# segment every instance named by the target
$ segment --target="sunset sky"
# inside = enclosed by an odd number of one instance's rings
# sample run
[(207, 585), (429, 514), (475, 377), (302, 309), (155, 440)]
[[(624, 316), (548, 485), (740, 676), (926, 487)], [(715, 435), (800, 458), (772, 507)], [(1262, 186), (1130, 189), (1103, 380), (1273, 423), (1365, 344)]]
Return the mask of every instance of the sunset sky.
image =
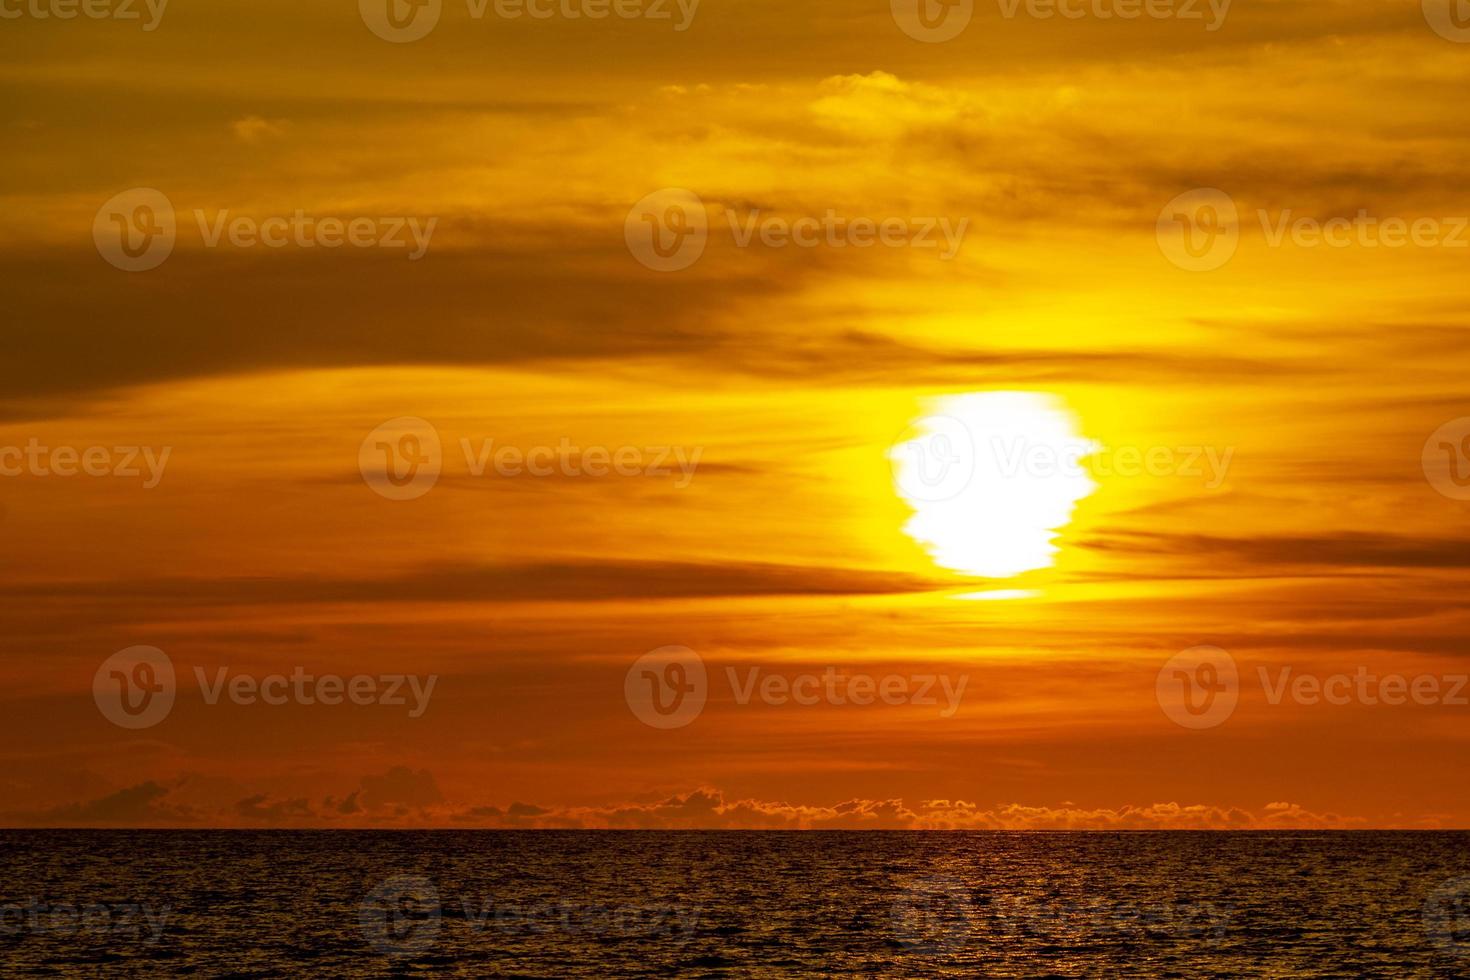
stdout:
[[(453, 0), (428, 36), (402, 44), (379, 39), (350, 0), (172, 0), (153, 31), (123, 20), (3, 19), (0, 207), (0, 446), (168, 448), (161, 477), (51, 475), (0, 475), (0, 826), (1470, 827), (1470, 705), (1271, 703), (1257, 672), (1461, 677), (1469, 671), (1470, 501), (1438, 491), (1425, 442), (1470, 411), (1466, 380), (1470, 191), (1465, 108), (1470, 46), (1437, 35), (1417, 2), (1239, 2), (1214, 31), (1197, 19), (1037, 18), (982, 0), (957, 38), (929, 44), (906, 35), (886, 2), (702, 0), (684, 31), (671, 19), (473, 18)], [(895, 479), (895, 456), (928, 416), (1001, 412), (1022, 439), (1096, 444), (1087, 477), (994, 477), (956, 507), (918, 508)], [(193, 668), (237, 674), (438, 675), (428, 707), (207, 704)], [(726, 676), (727, 672), (967, 678), (960, 706), (738, 703)], [(209, 245), (220, 212), (257, 221), (294, 215), (436, 219), (428, 249)], [(92, 679), (107, 657), (138, 644), (164, 650), (180, 674), (176, 704), (157, 726), (126, 731), (99, 713)], [(954, 256), (939, 247), (739, 244), (742, 226), (830, 213), (965, 229)], [(1170, 721), (1154, 692), (1166, 661), (1199, 644), (1222, 648), (1240, 665), (1239, 706), (1223, 725), (1195, 731)], [(694, 650), (709, 668), (709, 702), (691, 725), (664, 731), (641, 722), (623, 694), (634, 661), (666, 645)], [(156, 188), (178, 213), (174, 252), (149, 272), (113, 268), (93, 240), (100, 207), (131, 188)], [(430, 422), (443, 445), (439, 481), (413, 500), (375, 493), (358, 455), (377, 426), (406, 416)], [(648, 269), (627, 245), (640, 200), (669, 187), (696, 194), (709, 220), (705, 252), (683, 270)], [(1200, 187), (1222, 190), (1240, 211), (1237, 250), (1218, 269), (1183, 269), (1159, 231), (1166, 204)], [(463, 446), (637, 449), (639, 474), (476, 474)], [(1358, 215), (1437, 222), (1447, 240), (1427, 246), (1272, 244), (1272, 226)], [(1131, 472), (1123, 449), (1175, 463)]]

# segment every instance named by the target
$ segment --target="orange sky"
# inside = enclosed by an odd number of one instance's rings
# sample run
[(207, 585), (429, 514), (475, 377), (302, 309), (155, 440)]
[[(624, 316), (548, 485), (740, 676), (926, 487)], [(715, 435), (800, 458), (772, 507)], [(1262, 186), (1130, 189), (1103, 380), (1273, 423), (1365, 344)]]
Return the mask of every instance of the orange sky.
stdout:
[[(4, 356), (0, 361), (0, 473), (9, 447), (149, 447), (162, 472), (135, 476), (0, 475), (1, 825), (1062, 827), (1470, 826), (1466, 704), (1274, 703), (1264, 674), (1463, 677), (1470, 502), (1436, 490), (1437, 429), (1465, 416), (1467, 231), (1464, 109), (1470, 47), (1436, 35), (1418, 4), (1278, 2), (1233, 5), (1217, 31), (1180, 19), (1038, 18), (980, 2), (962, 34), (937, 44), (907, 37), (885, 3), (701, 1), (686, 31), (658, 19), (476, 19), (451, 0), (422, 40), (393, 45), (371, 34), (352, 3), (171, 3), (153, 31), (128, 22), (21, 18), (0, 22), (6, 155), (0, 170)], [(935, 511), (938, 542), (918, 536), (891, 457), (919, 420), (996, 391), (1021, 393), (1013, 431), (1043, 441), (1048, 418), (1101, 448), (1063, 519), (1027, 536), (1027, 514), (1061, 487), (1056, 477), (978, 481), (963, 505)], [(426, 711), (384, 705), (208, 704), (194, 674), (292, 674), (437, 676)], [(316, 217), (435, 220), (426, 250), (209, 244), (221, 212), (254, 223), (300, 211)], [(959, 706), (741, 703), (728, 678), (763, 674), (964, 679)], [(93, 698), (93, 676), (110, 655), (140, 644), (164, 650), (180, 676), (174, 708), (157, 726), (131, 731), (110, 723)], [(1171, 656), (1204, 643), (1226, 650), (1240, 670), (1239, 705), (1221, 725), (1191, 731), (1161, 711), (1155, 683)], [(624, 679), (639, 656), (672, 644), (697, 652), (711, 678), (704, 711), (677, 730), (644, 725), (625, 699)], [(177, 213), (174, 250), (157, 268), (129, 273), (107, 264), (92, 235), (100, 207), (129, 188), (157, 188)], [(741, 244), (742, 228), (825, 215), (964, 227), (959, 247)], [(680, 271), (645, 268), (624, 242), (634, 204), (665, 187), (696, 194), (709, 227), (703, 255)], [(381, 422), (424, 418), (441, 440), (439, 480), (416, 499), (389, 499), (365, 482), (358, 451)], [(1158, 228), (1166, 204), (1194, 188), (1220, 188), (1240, 213), (1235, 254), (1215, 269), (1180, 268)], [(1331, 246), (1270, 238), (1281, 220), (1351, 218), (1435, 220), (1437, 244)], [(477, 450), (627, 451), (637, 474), (475, 474)], [(1011, 535), (1055, 546), (1045, 566), (1014, 576), (964, 574), (1020, 555)], [(1151, 473), (1127, 470), (1131, 450), (1173, 453)]]

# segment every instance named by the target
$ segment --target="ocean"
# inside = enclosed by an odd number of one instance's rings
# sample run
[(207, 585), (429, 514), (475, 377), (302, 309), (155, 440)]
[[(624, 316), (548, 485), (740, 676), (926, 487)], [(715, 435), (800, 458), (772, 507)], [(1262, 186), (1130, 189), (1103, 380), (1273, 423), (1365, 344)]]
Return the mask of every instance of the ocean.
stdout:
[(0, 831), (6, 866), (0, 886), (0, 976), (7, 977), (685, 977), (1470, 977), (1470, 834), (1417, 832), (1135, 833), (472, 831), (47, 831)]

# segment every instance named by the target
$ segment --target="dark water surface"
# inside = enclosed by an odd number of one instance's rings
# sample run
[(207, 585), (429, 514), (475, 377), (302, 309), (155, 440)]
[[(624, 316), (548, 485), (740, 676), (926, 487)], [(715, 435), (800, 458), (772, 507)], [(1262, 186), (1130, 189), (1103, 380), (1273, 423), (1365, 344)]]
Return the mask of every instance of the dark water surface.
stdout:
[(434, 975), (477, 977), (1118, 977), (1470, 977), (1470, 833), (1076, 833), (202, 832), (0, 831), (5, 867), (0, 887), (0, 976), (380, 977)]

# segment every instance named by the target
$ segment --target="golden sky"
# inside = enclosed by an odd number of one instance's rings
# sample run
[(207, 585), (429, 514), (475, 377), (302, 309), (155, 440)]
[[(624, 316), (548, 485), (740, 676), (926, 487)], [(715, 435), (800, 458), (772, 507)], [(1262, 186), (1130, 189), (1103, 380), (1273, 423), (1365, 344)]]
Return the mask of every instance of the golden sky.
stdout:
[[(10, 447), (147, 448), (137, 476), (0, 475), (1, 823), (10, 825), (895, 827), (1470, 826), (1464, 768), (1470, 705), (1271, 701), (1279, 674), (1464, 677), (1470, 501), (1445, 492), (1436, 431), (1467, 415), (1467, 45), (1431, 30), (1437, 2), (1251, 2), (1191, 17), (1099, 17), (1127, 0), (1072, 1), (1075, 19), (984, 1), (953, 40), (917, 41), (886, 2), (704, 0), (658, 17), (508, 18), (451, 0), (421, 40), (383, 41), (352, 2), (171, 1), (150, 31), (134, 20), (35, 17), (35, 0), (6, 0), (3, 45), (0, 474)], [(896, 481), (895, 454), (934, 417), (973, 414), (1032, 444), (1062, 437), (1096, 445), (1085, 475), (978, 477), (959, 503), (925, 509)], [(194, 671), (437, 677), (428, 706), (207, 703)], [(729, 679), (761, 674), (965, 679), (955, 712), (912, 704), (741, 703)], [(132, 731), (108, 722), (92, 693), (99, 664), (138, 644), (164, 650), (179, 674), (176, 703), (160, 724)], [(709, 670), (708, 701), (694, 722), (668, 731), (643, 723), (624, 695), (637, 659), (667, 645), (694, 650)], [(1227, 721), (1197, 730), (1172, 722), (1155, 691), (1170, 657), (1204, 644), (1225, 650), (1239, 669), (1238, 704)], [(237, 244), (213, 231), (299, 213), (433, 228), (424, 249)], [(161, 192), (177, 218), (172, 253), (146, 272), (114, 268), (93, 233), (109, 200), (138, 187)], [(375, 492), (359, 453), (381, 423), (423, 418), (441, 441), (438, 482), (413, 500)], [(645, 197), (674, 187), (697, 197), (708, 240), (687, 269), (648, 268), (630, 245)], [(1229, 261), (1203, 269), (1169, 243), (1170, 201), (1204, 187), (1228, 194), (1240, 227)], [(748, 229), (827, 216), (904, 224), (903, 242), (773, 243)], [(498, 447), (589, 462), (623, 448), (634, 473), (474, 471)], [(1274, 230), (1334, 218), (1358, 222), (1344, 246)], [(1388, 243), (1362, 217), (1425, 224), (1424, 242)]]

